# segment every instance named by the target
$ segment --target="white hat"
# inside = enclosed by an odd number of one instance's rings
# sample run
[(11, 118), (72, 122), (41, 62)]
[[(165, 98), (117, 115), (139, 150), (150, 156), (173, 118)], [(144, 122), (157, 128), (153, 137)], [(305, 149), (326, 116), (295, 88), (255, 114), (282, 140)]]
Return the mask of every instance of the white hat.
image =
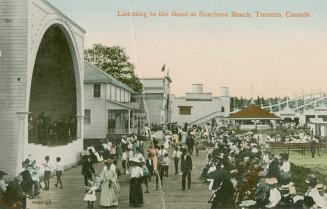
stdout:
[(316, 185), (317, 190), (320, 191), (324, 191), (326, 188), (326, 186), (322, 184), (317, 184), (319, 185)]
[(254, 148), (252, 148), (251, 152), (254, 153), (258, 153), (258, 149)]

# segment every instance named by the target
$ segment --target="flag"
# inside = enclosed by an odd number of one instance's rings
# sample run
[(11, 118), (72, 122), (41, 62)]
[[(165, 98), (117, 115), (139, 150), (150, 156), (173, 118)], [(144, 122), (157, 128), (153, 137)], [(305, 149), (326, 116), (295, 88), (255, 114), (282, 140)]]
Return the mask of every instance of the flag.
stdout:
[(161, 69), (162, 72), (165, 71), (165, 67), (166, 69), (165, 65), (166, 64), (164, 64)]

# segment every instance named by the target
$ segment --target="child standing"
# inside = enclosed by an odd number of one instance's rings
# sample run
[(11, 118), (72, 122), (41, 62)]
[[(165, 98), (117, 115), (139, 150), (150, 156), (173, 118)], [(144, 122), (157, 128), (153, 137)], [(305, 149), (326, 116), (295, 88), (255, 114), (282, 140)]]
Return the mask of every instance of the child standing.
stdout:
[(165, 153), (163, 160), (164, 175), (167, 177), (168, 177), (168, 173), (170, 161), (169, 156), (168, 158), (168, 153)]
[(87, 191), (84, 196), (84, 202), (85, 200), (88, 204), (88, 208), (93, 208), (94, 204), (94, 201), (96, 201), (96, 188), (94, 182), (90, 181), (88, 181), (88, 185), (89, 184), (87, 188)]
[(121, 161), (122, 161), (123, 173), (125, 176), (127, 169), (127, 162), (128, 158), (127, 151), (125, 151), (122, 153)]
[(63, 187), (61, 179), (61, 177), (63, 173), (63, 166), (61, 162), (61, 158), (59, 157), (57, 157), (56, 160), (56, 164), (55, 168), (57, 180), (57, 183), (55, 185), (56, 189), (58, 186), (59, 183), (60, 185), (60, 189), (64, 188)]
[(49, 190), (50, 181), (51, 169), (52, 169), (50, 163), (50, 157), (48, 156), (45, 157), (45, 162), (42, 163), (43, 168), (44, 172), (44, 183), (45, 185), (44, 190)]

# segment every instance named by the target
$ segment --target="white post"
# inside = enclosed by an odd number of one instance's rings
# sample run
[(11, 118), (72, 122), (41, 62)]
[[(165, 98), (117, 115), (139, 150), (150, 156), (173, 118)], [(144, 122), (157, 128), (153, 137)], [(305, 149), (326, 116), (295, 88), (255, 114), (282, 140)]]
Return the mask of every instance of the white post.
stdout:
[(17, 152), (16, 171), (16, 172), (20, 172), (22, 167), (22, 161), (27, 158), (28, 152), (27, 154), (28, 138), (28, 116), (29, 112), (17, 112), (18, 122), (18, 128), (19, 132), (18, 135)]

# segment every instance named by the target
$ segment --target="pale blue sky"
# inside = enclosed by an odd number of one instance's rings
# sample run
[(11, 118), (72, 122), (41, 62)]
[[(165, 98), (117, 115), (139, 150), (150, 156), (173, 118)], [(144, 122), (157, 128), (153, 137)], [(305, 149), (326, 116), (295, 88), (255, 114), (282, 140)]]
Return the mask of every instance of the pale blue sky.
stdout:
[[(84, 28), (87, 32), (85, 39), (85, 46), (89, 47), (95, 43), (101, 43), (107, 45), (119, 45), (125, 47), (128, 54), (137, 67), (136, 72), (141, 76), (145, 77), (162, 75), (160, 69), (164, 62), (170, 70), (170, 74), (173, 80), (172, 91), (178, 95), (190, 90), (192, 83), (204, 83), (204, 89), (217, 95), (220, 86), (229, 86), (232, 95), (252, 96), (261, 95), (267, 96), (286, 95), (293, 96), (294, 93), (307, 92), (322, 89), (327, 90), (327, 0), (176, 0), (77, 0), (48, 0), (54, 5)], [(307, 11), (311, 13), (311, 18), (228, 18), (152, 17), (148, 18), (138, 17), (117, 17), (117, 11), (185, 11), (250, 12), (261, 11), (266, 12)], [(251, 87), (253, 83), (254, 88), (251, 95)]]

